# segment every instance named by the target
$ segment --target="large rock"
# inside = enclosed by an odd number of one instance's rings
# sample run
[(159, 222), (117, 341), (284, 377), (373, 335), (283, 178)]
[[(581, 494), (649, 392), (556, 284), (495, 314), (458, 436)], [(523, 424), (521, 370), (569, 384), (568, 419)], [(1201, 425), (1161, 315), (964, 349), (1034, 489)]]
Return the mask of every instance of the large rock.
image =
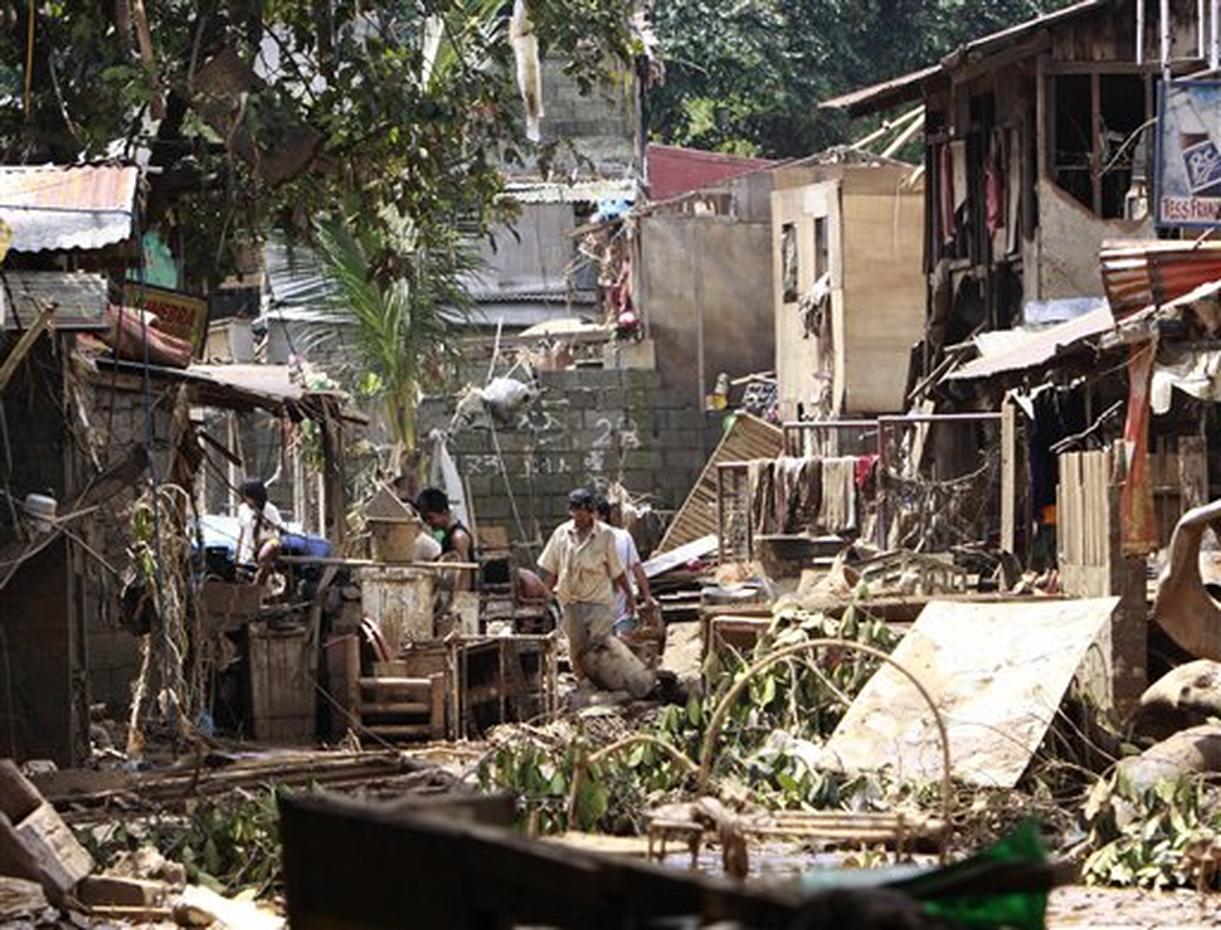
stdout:
[(1208, 724), (1184, 730), (1155, 745), (1139, 755), (1121, 760), (1118, 766), (1119, 775), (1137, 792), (1143, 792), (1164, 779), (1175, 779), (1185, 775), (1221, 772), (1221, 724)]
[(1164, 739), (1179, 731), (1205, 723), (1210, 718), (1221, 718), (1221, 662), (1205, 659), (1187, 663), (1171, 671), (1148, 688), (1140, 699), (1136, 722), (1136, 732), (1156, 739)]

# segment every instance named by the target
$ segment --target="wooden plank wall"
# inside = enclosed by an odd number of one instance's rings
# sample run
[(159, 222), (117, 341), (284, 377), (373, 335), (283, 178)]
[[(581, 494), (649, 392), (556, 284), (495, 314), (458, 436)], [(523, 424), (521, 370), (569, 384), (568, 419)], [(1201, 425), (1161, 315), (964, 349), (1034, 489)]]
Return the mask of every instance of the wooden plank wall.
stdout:
[(1122, 715), (1133, 708), (1147, 685), (1147, 609), (1145, 559), (1123, 555), (1119, 503), (1123, 476), (1122, 453), (1114, 449), (1100, 451), (1067, 453), (1059, 456), (1060, 480), (1057, 495), (1057, 541), (1061, 581), (1064, 593), (1072, 597), (1120, 596), (1121, 600), (1113, 616), (1108, 642), (1102, 643), (1112, 704)]

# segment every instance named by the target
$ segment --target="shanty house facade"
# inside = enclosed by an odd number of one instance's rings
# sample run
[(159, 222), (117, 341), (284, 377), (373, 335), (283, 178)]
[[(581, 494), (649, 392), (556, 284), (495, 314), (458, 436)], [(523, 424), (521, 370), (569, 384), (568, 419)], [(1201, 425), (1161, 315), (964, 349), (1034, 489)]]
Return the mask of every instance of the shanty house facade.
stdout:
[(1159, 32), (1157, 4), (1128, 0), (1083, 0), (1051, 14), (971, 42), (931, 67), (823, 103), (859, 116), (919, 100), (925, 109), (925, 158), (924, 233), (928, 320), (925, 365), (941, 347), (963, 341), (977, 331), (1066, 318), (1073, 310), (1050, 302), (1104, 295), (1097, 257), (1105, 240), (1154, 238), (1148, 194), (1160, 52), (1165, 38), (1171, 73), (1180, 78), (1201, 70), (1208, 57), (1194, 2), (1173, 2), (1164, 38)]

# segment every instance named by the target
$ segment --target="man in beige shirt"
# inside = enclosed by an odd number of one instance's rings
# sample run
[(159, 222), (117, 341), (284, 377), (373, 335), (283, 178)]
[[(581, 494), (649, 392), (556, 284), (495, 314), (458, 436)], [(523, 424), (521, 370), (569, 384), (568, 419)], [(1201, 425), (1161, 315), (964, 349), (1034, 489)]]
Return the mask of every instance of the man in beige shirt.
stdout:
[(610, 529), (596, 520), (595, 499), (589, 491), (578, 489), (569, 495), (570, 520), (554, 531), (538, 562), (541, 579), (561, 603), (571, 659), (575, 669), (603, 690), (626, 690), (639, 699), (646, 696), (654, 689), (655, 678), (631, 651), (612, 635), (616, 586), (627, 593), (633, 616), (635, 608), (629, 582), (618, 554), (614, 535)]

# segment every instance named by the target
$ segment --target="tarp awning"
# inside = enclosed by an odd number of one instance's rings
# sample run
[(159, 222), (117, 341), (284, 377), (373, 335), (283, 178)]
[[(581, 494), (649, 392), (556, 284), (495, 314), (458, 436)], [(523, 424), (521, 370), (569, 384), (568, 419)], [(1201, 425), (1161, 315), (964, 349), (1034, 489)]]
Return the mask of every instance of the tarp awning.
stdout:
[[(946, 376), (946, 380), (964, 380), (989, 377), (1005, 372), (1025, 370), (1044, 363), (1055, 357), (1061, 350), (1089, 337), (1111, 331), (1116, 324), (1109, 307), (1104, 305), (1075, 319), (1044, 329), (1029, 331), (1022, 330), (1000, 331), (1014, 334), (1003, 339), (996, 338), (989, 343), (994, 351), (966, 363)], [(989, 335), (1000, 336), (1000, 332)]]
[[(333, 404), (340, 418), (357, 423), (368, 423), (367, 417), (358, 411), (344, 406), (345, 397), (341, 392), (311, 390), (294, 375), (294, 366), (262, 364), (192, 364), (186, 370), (153, 365), (148, 366), (150, 377), (158, 381), (183, 383), (190, 389), (192, 401), (201, 406), (212, 406), (224, 409), (242, 409), (257, 408), (278, 414), (283, 413), (295, 419), (312, 418), (322, 413), (324, 405)], [(99, 368), (141, 375), (146, 367), (139, 363), (99, 357), (96, 362)]]

